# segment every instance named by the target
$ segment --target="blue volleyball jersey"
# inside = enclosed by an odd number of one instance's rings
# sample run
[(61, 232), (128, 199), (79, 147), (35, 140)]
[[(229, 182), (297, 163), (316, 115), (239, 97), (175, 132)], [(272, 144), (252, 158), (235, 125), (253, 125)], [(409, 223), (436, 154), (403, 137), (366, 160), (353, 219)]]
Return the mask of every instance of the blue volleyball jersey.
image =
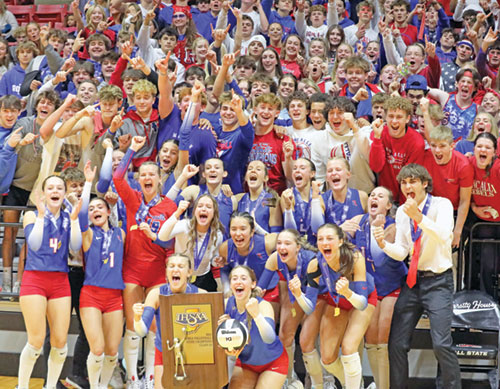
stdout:
[[(160, 312), (159, 308), (155, 310), (156, 323), (157, 327), (156, 334), (155, 345), (158, 350), (162, 352), (162, 342), (161, 327)], [(160, 286), (160, 295), (168, 296), (173, 294), (168, 283)], [(199, 289), (194, 285), (188, 283), (186, 289), (184, 293), (187, 294), (193, 294), (198, 293)]]
[[(342, 275), (334, 270), (328, 265), (329, 276), (332, 281), (333, 285), (333, 291), (330, 292), (328, 289), (326, 280), (320, 267), (318, 263), (318, 266), (322, 273), (320, 277), (319, 283), (318, 294), (329, 293), (333, 299), (341, 298), (347, 300), (344, 296), (336, 293), (335, 288), (336, 282)], [(375, 284), (373, 276), (367, 272), (366, 277), (367, 295), (370, 295), (375, 289)], [(318, 251), (317, 256), (318, 261), (323, 260), (322, 254)], [(353, 289), (349, 284), (351, 291)], [(349, 281), (350, 284), (354, 281)]]
[[(44, 217), (44, 226), (42, 243), (38, 251), (33, 251), (28, 244), (28, 249), (25, 269), (35, 271), (62, 272), (68, 272), (68, 261), (70, 233), (70, 219), (69, 214), (65, 211), (61, 209), (60, 216), (57, 218), (55, 226), (47, 216)], [(35, 224), (29, 224), (25, 229), (26, 242), (27, 242)], [(38, 216), (38, 210), (34, 213)]]
[(266, 205), (267, 201), (273, 197), (270, 193), (266, 192), (262, 192), (262, 198), (260, 195), (256, 200), (252, 201), (249, 193), (245, 193), (243, 197), (240, 200), (238, 204), (237, 210), (241, 212), (247, 212), (251, 214), (255, 210), (255, 219), (258, 225), (262, 227), (265, 231), (269, 232), (271, 231), (269, 223), (270, 213), (270, 208)]
[(348, 188), (346, 198), (344, 203), (341, 203), (333, 199), (332, 189), (322, 194), (322, 195), (325, 206), (325, 223), (333, 223), (339, 225), (359, 214), (363, 214), (364, 212), (360, 199), (359, 192), (357, 189)]
[[(219, 211), (219, 219), (221, 223), (224, 227), (224, 237), (229, 239), (229, 224), (231, 215), (233, 212), (233, 203), (231, 197), (227, 197), (221, 190), (218, 195), (213, 197), (217, 200)], [(199, 192), (197, 199), (204, 194), (209, 193), (206, 184), (201, 184), (203, 185), (199, 185)]]
[[(361, 230), (357, 231), (353, 243), (364, 253), (366, 261), (366, 271), (373, 276), (377, 290), (377, 294), (381, 296), (386, 296), (403, 285), (408, 269), (404, 262), (395, 260), (388, 256), (377, 244), (372, 235), (369, 220), (369, 215), (365, 214), (359, 223)], [(394, 218), (387, 217), (386, 220), (385, 228), (394, 223)]]
[[(228, 242), (227, 263), (229, 268), (231, 269), (239, 265), (245, 265), (251, 268), (255, 273), (258, 281), (264, 270), (268, 257), (265, 245), (265, 236), (255, 234), (252, 239), (251, 245), (252, 249), (247, 256), (242, 256), (238, 253), (233, 241), (229, 238)], [(275, 273), (268, 285), (268, 290), (272, 290), (279, 283), (279, 277), (277, 273)]]
[(121, 228), (115, 227), (112, 228), (111, 243), (107, 253), (105, 254), (103, 249), (104, 237), (103, 231), (92, 226), (93, 236), (91, 245), (88, 251), (84, 253), (85, 273), (84, 285), (89, 285), (111, 289), (124, 289), (125, 285), (123, 281), (122, 270), (124, 245)]
[(297, 275), (301, 282), (301, 288), (303, 293), (307, 292), (306, 291), (307, 283), (307, 268), (311, 260), (316, 257), (316, 253), (312, 251), (304, 249), (300, 249), (297, 260), (297, 265), (295, 270), (289, 270), (287, 265), (284, 262), (283, 263), (279, 254), (277, 254), (277, 265), (278, 271), (282, 273), (284, 277), (287, 282), (293, 278), (297, 273)]
[[(248, 315), (246, 310), (242, 313), (239, 312), (237, 308), (234, 296), (232, 296), (227, 300), (225, 312), (227, 314), (232, 318), (238, 320), (246, 325), (249, 329), (250, 336), (249, 343), (244, 348), (239, 357), (240, 361), (245, 364), (257, 366), (265, 365), (279, 358), (283, 352), (283, 346), (278, 336), (275, 339), (272, 343), (268, 344), (263, 341), (257, 326), (253, 319), (249, 322), (250, 317)], [(262, 300), (261, 298), (257, 298), (260, 304)]]
[(295, 206), (293, 210), (293, 213), (297, 229), (301, 234), (306, 236), (309, 243), (316, 246), (316, 237), (311, 227), (311, 200), (312, 192), (309, 196), (309, 201), (304, 201), (301, 196), (297, 189), (294, 186), (293, 193), (295, 201)]

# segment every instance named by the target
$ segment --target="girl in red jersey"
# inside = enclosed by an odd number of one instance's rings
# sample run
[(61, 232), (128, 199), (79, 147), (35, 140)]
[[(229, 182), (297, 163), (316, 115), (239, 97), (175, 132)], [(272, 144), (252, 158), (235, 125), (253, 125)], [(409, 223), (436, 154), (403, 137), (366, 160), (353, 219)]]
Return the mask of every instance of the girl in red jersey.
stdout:
[[(176, 205), (170, 200), (160, 195), (160, 173), (158, 165), (152, 162), (145, 162), (140, 166), (138, 180), (141, 187), (141, 192), (131, 189), (125, 178), (125, 173), (134, 156), (145, 144), (147, 138), (135, 136), (132, 140), (132, 144), (114, 173), (113, 178), (118, 195), (122, 198), (127, 210), (127, 238), (125, 244), (125, 249), (123, 267), (123, 276), (125, 284), (124, 297), (126, 324), (127, 329), (124, 341), (124, 351), (128, 377), (133, 387), (139, 387), (137, 372), (137, 361), (140, 337), (134, 332), (132, 304), (144, 301), (144, 298), (150, 290), (165, 283), (165, 276), (164, 269), (168, 251), (150, 240), (143, 231), (149, 227), (154, 233), (158, 232), (162, 225), (172, 214), (176, 209)], [(152, 329), (146, 339), (146, 377), (148, 385), (152, 384), (152, 378), (154, 374), (154, 329)]]
[[(474, 178), (472, 190), (471, 207), (475, 217), (467, 221), (471, 225), (476, 222), (500, 222), (500, 197), (498, 193), (500, 190), (500, 160), (496, 158), (497, 140), (491, 133), (480, 133), (474, 143), (474, 156), (468, 157), (474, 169)], [(497, 275), (498, 264), (496, 267), (494, 261), (498, 261), (499, 256), (497, 245), (490, 243), (481, 243), (480, 248), (480, 253), (475, 253), (481, 264), (480, 289), (494, 296), (495, 282)], [(474, 230), (477, 233), (474, 238), (489, 239), (498, 239), (500, 236), (500, 228), (492, 224), (491, 226), (483, 225)], [(472, 268), (476, 261), (472, 261)], [(479, 272), (473, 272), (474, 275)]]

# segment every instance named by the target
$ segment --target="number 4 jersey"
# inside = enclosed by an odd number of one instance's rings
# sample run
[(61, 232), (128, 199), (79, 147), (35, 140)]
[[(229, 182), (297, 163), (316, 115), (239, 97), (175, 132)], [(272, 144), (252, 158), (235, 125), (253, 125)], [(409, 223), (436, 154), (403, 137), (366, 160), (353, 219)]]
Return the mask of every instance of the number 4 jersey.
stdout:
[[(43, 238), (41, 247), (36, 251), (32, 250), (28, 243), (28, 250), (25, 270), (59, 272), (68, 272), (68, 260), (70, 229), (70, 219), (68, 213), (62, 210), (59, 217), (52, 221), (47, 217), (44, 218)], [(34, 227), (34, 223), (25, 227), (26, 241), (28, 239)], [(34, 212), (38, 217), (38, 211)]]

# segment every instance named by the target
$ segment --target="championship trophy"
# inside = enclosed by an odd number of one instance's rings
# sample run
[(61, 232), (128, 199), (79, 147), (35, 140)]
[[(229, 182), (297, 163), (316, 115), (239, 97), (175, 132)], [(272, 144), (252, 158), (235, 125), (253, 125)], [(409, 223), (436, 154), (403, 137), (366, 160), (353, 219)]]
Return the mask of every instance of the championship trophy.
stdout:
[(218, 319), (224, 312), (223, 293), (200, 293), (198, 294), (177, 294), (166, 296), (160, 295), (160, 317), (161, 325), (163, 362), (164, 370), (162, 384), (164, 388), (183, 387), (202, 389), (219, 389), (228, 383), (227, 359), (224, 350), (217, 345), (216, 332)]

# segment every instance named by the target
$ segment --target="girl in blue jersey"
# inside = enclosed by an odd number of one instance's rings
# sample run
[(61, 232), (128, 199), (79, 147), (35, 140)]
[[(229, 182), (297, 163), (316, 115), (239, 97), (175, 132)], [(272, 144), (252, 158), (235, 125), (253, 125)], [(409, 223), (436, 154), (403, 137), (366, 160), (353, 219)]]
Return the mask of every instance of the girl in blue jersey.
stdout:
[[(307, 268), (310, 260), (316, 256), (314, 248), (308, 244), (305, 238), (301, 236), (296, 229), (285, 229), (278, 234), (276, 247), (276, 251), (268, 258), (264, 272), (258, 283), (258, 287), (264, 290), (267, 289), (273, 275), (278, 272), (280, 276), (280, 297), (281, 303), (279, 336), (287, 352), (289, 360), (287, 379), (290, 386), (296, 379), (293, 369), (294, 362), (295, 336), (298, 327), (304, 318), (304, 312), (290, 291), (288, 284), (295, 276), (301, 281), (303, 292), (305, 293), (307, 281)], [(308, 316), (303, 323), (300, 337), (301, 347), (303, 352), (305, 365), (312, 377), (315, 371), (310, 372), (307, 355), (315, 348), (315, 341), (319, 332), (319, 326), (313, 324), (320, 321), (308, 320), (312, 316)], [(321, 375), (321, 367), (318, 355), (317, 359), (320, 377)]]
[(288, 367), (288, 357), (279, 338), (275, 332), (275, 323), (273, 319), (273, 309), (270, 304), (254, 294), (257, 281), (255, 273), (248, 266), (237, 266), (230, 272), (230, 286), (233, 295), (226, 302), (225, 314), (219, 320), (219, 325), (224, 321), (230, 318), (236, 319), (246, 324), (250, 334), (250, 340), (243, 348), (230, 352), (226, 350), (227, 355), (238, 357), (229, 385), (229, 389), (252, 388), (281, 388), (285, 381)]
[(144, 337), (148, 332), (154, 317), (156, 317), (156, 323), (155, 354), (154, 387), (159, 389), (164, 387), (162, 385), (163, 365), (161, 328), (159, 306), (160, 295), (203, 293), (206, 291), (190, 283), (189, 280), (192, 274), (191, 262), (189, 258), (181, 254), (173, 254), (168, 259), (166, 270), (166, 276), (168, 283), (161, 286), (150, 291), (147, 296), (144, 304), (140, 303), (136, 303), (133, 307), (134, 315), (134, 328), (137, 334)]
[(256, 227), (256, 233), (263, 235), (269, 233), (279, 232), (282, 228), (282, 216), (279, 204), (277, 200), (277, 194), (273, 193), (266, 189), (266, 184), (268, 180), (268, 172), (265, 164), (260, 161), (256, 160), (250, 162), (248, 165), (245, 179), (249, 192), (244, 194), (236, 195), (240, 197), (238, 205), (238, 211), (247, 212), (254, 216)]
[(189, 201), (182, 200), (173, 215), (164, 223), (157, 236), (152, 233), (151, 240), (158, 240), (163, 243), (175, 238), (175, 252), (189, 256), (191, 263), (191, 267), (194, 271), (195, 280), (191, 281), (197, 286), (210, 292), (215, 292), (217, 289), (217, 284), (212, 274), (211, 269), (212, 260), (218, 256), (218, 250), (223, 241), (222, 227), (219, 221), (218, 214), (218, 205), (216, 199), (209, 194), (203, 194), (196, 200), (192, 218), (180, 219), (189, 206)]
[(284, 191), (281, 196), (281, 209), (283, 210), (284, 228), (298, 230), (301, 234), (306, 236), (308, 241), (312, 244), (317, 243), (311, 227), (311, 215), (312, 186), (311, 184), (314, 179), (316, 171), (314, 163), (306, 158), (299, 158), (294, 162), (292, 175), (294, 186)]
[[(231, 238), (223, 243), (219, 249), (219, 259), (217, 263), (220, 266), (224, 266), (221, 270), (221, 277), (225, 293), (230, 291), (230, 285), (228, 277), (229, 272), (235, 267), (239, 265), (245, 265), (251, 268), (259, 280), (265, 269), (266, 262), (270, 254), (275, 250), (276, 242), (276, 234), (259, 235), (255, 233), (255, 225), (254, 218), (247, 212), (234, 212), (230, 221), (230, 234)], [(278, 286), (279, 278), (277, 273), (269, 282), (267, 291), (263, 297), (267, 301), (272, 303), (277, 318), (279, 311), (279, 290)]]
[(326, 183), (329, 189), (319, 197), (313, 187), (312, 202), (312, 230), (316, 232), (323, 223), (332, 223), (342, 227), (343, 223), (357, 215), (362, 214), (366, 212), (367, 196), (365, 192), (348, 187), (348, 181), (350, 177), (350, 166), (347, 160), (343, 158), (336, 157), (329, 160), (327, 164)]
[(20, 305), (26, 328), (28, 340), (20, 355), (18, 378), (18, 389), (28, 389), (30, 376), (36, 361), (40, 354), (46, 334), (46, 319), (49, 323), (51, 350), (49, 355), (46, 387), (52, 389), (56, 387), (67, 353), (67, 338), (71, 314), (71, 293), (68, 278), (68, 257), (69, 249), (76, 251), (81, 248), (81, 233), (77, 215), (81, 206), (81, 199), (70, 215), (62, 208), (66, 189), (66, 183), (58, 176), (48, 176), (42, 184), (43, 198), (39, 196), (36, 203), (37, 212), (30, 211), (25, 214), (23, 223), (28, 249), (24, 274), (20, 294)]
[(394, 260), (385, 254), (376, 242), (372, 232), (373, 228), (380, 227), (384, 229), (385, 241), (394, 242), (395, 236), (395, 221), (389, 214), (393, 204), (392, 194), (386, 187), (377, 187), (370, 194), (368, 201), (368, 214), (359, 215), (349, 221), (352, 225), (351, 232), (353, 242), (364, 255), (366, 260), (366, 271), (374, 277), (379, 302), (376, 307), (369, 327), (365, 336), (367, 354), (376, 384), (378, 389), (389, 389), (389, 374), (388, 343), (391, 323), (394, 306), (407, 273), (407, 267), (403, 262)]
[[(80, 294), (80, 311), (83, 327), (90, 346), (90, 352), (87, 359), (87, 366), (90, 388), (95, 389), (108, 386), (111, 377), (118, 358), (118, 348), (122, 337), (123, 319), (123, 303), (122, 292), (125, 287), (122, 275), (122, 266), (125, 236), (125, 232), (119, 227), (114, 227), (108, 222), (112, 211), (106, 201), (101, 198), (95, 198), (89, 203), (91, 186), (95, 176), (96, 167), (93, 171), (88, 161), (84, 170), (86, 181), (82, 195), (83, 204), (79, 215), (82, 232), (85, 269), (85, 276), (84, 285)], [(89, 217), (92, 224), (89, 227)]]
[(237, 206), (237, 201), (235, 196), (227, 196), (223, 190), (223, 181), (227, 174), (223, 161), (217, 158), (209, 158), (202, 167), (202, 177), (206, 183), (198, 185), (190, 185), (181, 191), (181, 190), (190, 178), (197, 174), (199, 170), (195, 165), (187, 165), (183, 170), (175, 184), (167, 194), (168, 197), (175, 201), (186, 200), (192, 203), (202, 195), (207, 193), (211, 195), (217, 200), (219, 212), (219, 219), (226, 232), (226, 237), (228, 237), (229, 221), (231, 215)]
[[(348, 389), (359, 389), (362, 377), (361, 362), (358, 352), (358, 348), (368, 327), (377, 302), (377, 295), (372, 277), (366, 271), (364, 258), (347, 239), (341, 228), (336, 225), (328, 223), (319, 228), (317, 244), (319, 251), (316, 259), (311, 260), (308, 267), (308, 286), (305, 295), (302, 291), (302, 284), (298, 278), (293, 278), (289, 286), (294, 296), (306, 314), (311, 314), (316, 306), (317, 299), (326, 300), (326, 306), (321, 317), (320, 328), (320, 340), (321, 358), (324, 368), (339, 379), (344, 387)], [(342, 356), (338, 358), (340, 346), (342, 350)]]

